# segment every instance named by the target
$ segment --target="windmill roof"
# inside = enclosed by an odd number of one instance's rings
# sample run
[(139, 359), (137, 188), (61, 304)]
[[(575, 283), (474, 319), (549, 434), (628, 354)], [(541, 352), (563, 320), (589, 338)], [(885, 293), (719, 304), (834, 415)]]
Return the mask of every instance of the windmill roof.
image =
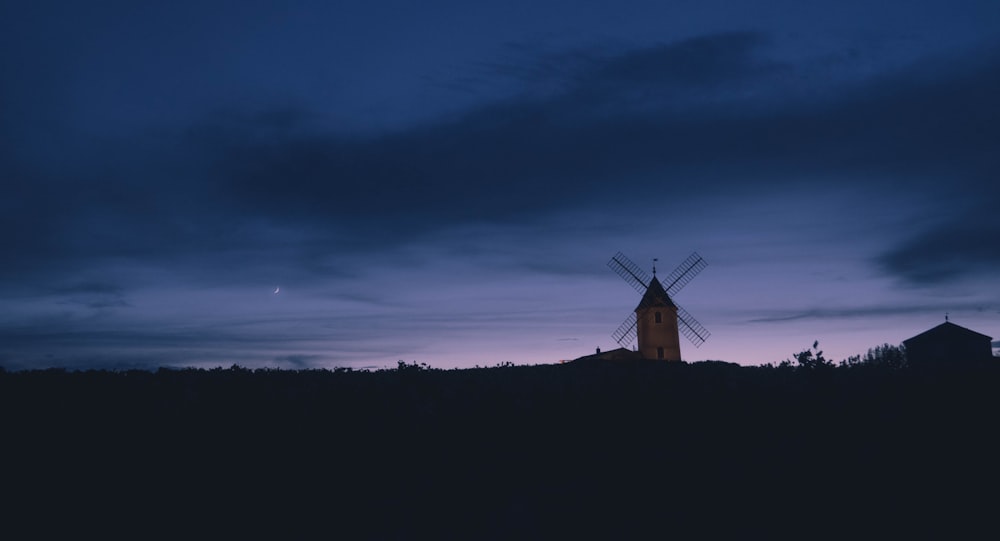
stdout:
[(904, 344), (913, 341), (922, 341), (926, 339), (931, 339), (945, 337), (964, 336), (991, 340), (993, 338), (947, 321), (946, 322), (906, 340), (904, 340)]
[(668, 307), (676, 307), (658, 279), (654, 276), (651, 280), (636, 310), (655, 306)]

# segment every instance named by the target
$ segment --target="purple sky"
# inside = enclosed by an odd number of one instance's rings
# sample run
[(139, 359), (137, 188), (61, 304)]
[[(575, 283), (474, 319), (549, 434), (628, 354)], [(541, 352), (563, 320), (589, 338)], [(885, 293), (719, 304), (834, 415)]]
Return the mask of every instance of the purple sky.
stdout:
[(676, 299), (713, 333), (700, 350), (682, 341), (684, 357), (755, 364), (782, 361), (816, 341), (836, 361), (885, 342), (896, 344), (943, 321), (946, 311), (957, 324), (1000, 339), (1000, 4), (994, 0), (600, 2), (363, 2), (346, 9), (333, 2), (190, 1), (78, 3), (41, 0), (0, 5), (0, 309), (0, 365), (9, 368), (178, 366), (383, 367), (404, 359), (442, 367), (553, 362), (615, 347), (610, 334), (638, 303), (638, 295), (605, 264), (619, 250), (647, 268), (655, 257), (665, 274), (695, 250), (710, 264)]

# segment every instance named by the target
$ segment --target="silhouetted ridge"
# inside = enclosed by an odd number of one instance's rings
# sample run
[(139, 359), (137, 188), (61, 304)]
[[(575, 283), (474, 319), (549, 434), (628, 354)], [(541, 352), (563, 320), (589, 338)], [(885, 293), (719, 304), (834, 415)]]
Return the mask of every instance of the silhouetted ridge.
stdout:
[(633, 351), (614, 350), (562, 365), (512, 366), (464, 370), (437, 370), (415, 363), (380, 372), (251, 370), (243, 368), (146, 372), (0, 372), (0, 406), (6, 412), (4, 430), (5, 491), (16, 498), (5, 510), (9, 521), (28, 516), (40, 537), (55, 537), (54, 527), (120, 529), (131, 523), (176, 537), (197, 532), (278, 537), (334, 534), (348, 538), (510, 538), (722, 536), (824, 533), (829, 535), (947, 533), (992, 526), (992, 503), (978, 489), (1000, 483), (1000, 443), (989, 430), (1000, 413), (1000, 363), (984, 363), (965, 370), (933, 374), (872, 364), (822, 370), (795, 366), (743, 367), (729, 363), (634, 362)]

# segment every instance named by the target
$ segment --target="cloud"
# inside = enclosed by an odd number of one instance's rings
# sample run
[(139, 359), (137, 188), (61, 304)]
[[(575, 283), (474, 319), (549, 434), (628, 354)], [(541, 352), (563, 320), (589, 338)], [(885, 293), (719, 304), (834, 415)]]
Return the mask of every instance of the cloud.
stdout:
[[(478, 106), (425, 123), (378, 135), (341, 133), (327, 127), (325, 118), (304, 106), (234, 110), (201, 118), (182, 131), (161, 130), (126, 140), (110, 140), (46, 168), (19, 165), (12, 182), (20, 204), (4, 206), (0, 251), (13, 263), (0, 272), (24, 277), (125, 259), (220, 274), (221, 269), (240, 268), (231, 279), (258, 271), (276, 256), (322, 273), (329, 255), (378, 250), (413, 242), (430, 234), (461, 226), (523, 223), (556, 212), (594, 208), (630, 208), (638, 193), (644, 200), (681, 202), (706, 190), (731, 195), (779, 193), (798, 185), (822, 184), (848, 191), (876, 186), (899, 190), (901, 196), (954, 190), (963, 194), (941, 204), (941, 216), (962, 215), (957, 205), (971, 199), (997, 197), (995, 143), (1000, 137), (1000, 74), (997, 50), (980, 50), (959, 62), (929, 60), (897, 73), (844, 83), (836, 79), (800, 83), (795, 74), (817, 67), (785, 64), (768, 58), (767, 37), (752, 33), (725, 33), (627, 51), (594, 51), (577, 55), (555, 91), (518, 95)], [(915, 248), (922, 239), (945, 246), (950, 228), (890, 251), (883, 268), (914, 281), (949, 276)], [(996, 250), (968, 245), (952, 254), (961, 261), (996, 261)], [(809, 97), (817, 85), (824, 89), (820, 98)]]
[[(524, 95), (535, 97), (560, 94), (592, 98), (612, 98), (614, 93), (623, 93), (633, 99), (639, 95), (633, 91), (655, 89), (660, 93), (669, 88), (691, 91), (718, 90), (724, 85), (745, 84), (752, 79), (781, 66), (763, 59), (758, 53), (769, 41), (765, 34), (745, 31), (704, 35), (671, 43), (656, 44), (637, 49), (628, 49), (610, 43), (540, 55), (535, 48), (517, 44), (508, 45), (515, 54), (506, 60), (480, 63), (486, 74), (472, 81), (482, 86), (497, 85), (497, 77), (521, 82)], [(692, 92), (687, 98), (696, 97)]]
[(117, 285), (104, 282), (93, 281), (89, 282), (77, 282), (53, 288), (53, 292), (59, 294), (81, 294), (112, 295), (117, 296), (123, 294), (123, 289)]
[(605, 82), (611, 81), (630, 85), (659, 84), (681, 85), (696, 87), (716, 87), (720, 85), (749, 79), (763, 64), (755, 54), (767, 40), (765, 35), (753, 32), (730, 32), (691, 38), (675, 43), (650, 47), (611, 58), (595, 69), (582, 81), (594, 80)]
[(64, 285), (43, 288), (39, 291), (26, 291), (24, 295), (30, 298), (37, 298), (37, 294), (54, 297), (55, 305), (72, 306), (80, 306), (94, 310), (106, 310), (116, 308), (124, 308), (133, 306), (126, 300), (125, 289), (119, 285), (98, 281), (72, 281)]
[[(318, 332), (310, 333), (274, 326), (265, 332), (243, 321), (233, 324), (206, 323), (187, 326), (116, 320), (105, 324), (63, 316), (25, 322), (20, 325), (0, 325), (0, 342), (9, 353), (7, 367), (17, 369), (39, 366), (51, 366), (119, 369), (237, 363), (245, 366), (282, 364), (301, 368), (317, 365), (323, 356), (307, 354), (274, 355), (278, 351), (301, 347), (325, 337)], [(326, 361), (333, 362), (332, 355), (326, 355)]]
[(808, 310), (789, 310), (747, 320), (747, 323), (771, 323), (810, 320), (841, 320), (848, 319), (869, 320), (875, 317), (888, 317), (892, 316), (937, 313), (943, 314), (949, 310), (953, 312), (960, 311), (978, 312), (982, 310), (981, 303), (949, 303), (937, 305), (930, 304), (905, 306), (870, 306), (814, 309)]
[[(4, 269), (21, 275), (75, 261), (129, 257), (152, 261), (225, 254), (288, 241), (303, 249), (318, 246), (355, 250), (408, 241), (424, 233), (457, 224), (516, 221), (595, 200), (613, 193), (620, 177), (649, 167), (658, 128), (634, 111), (619, 116), (614, 111), (627, 101), (621, 92), (640, 83), (640, 67), (658, 70), (645, 84), (661, 87), (723, 78), (723, 66), (735, 66), (754, 45), (751, 36), (721, 35), (596, 59), (578, 69), (565, 92), (550, 97), (524, 96), (476, 107), (456, 116), (378, 136), (342, 134), (324, 129), (323, 118), (307, 108), (292, 106), (219, 112), (200, 119), (181, 132), (160, 129), (126, 139), (102, 139), (61, 149), (61, 159), (40, 164), (6, 163), (3, 170), (18, 204), (1, 205), (4, 234), (0, 239), (0, 252), (19, 255)], [(285, 239), (260, 239), (267, 229), (280, 229), (291, 235)], [(690, 73), (694, 65), (703, 66), (701, 75)]]
[[(479, 107), (451, 119), (373, 138), (350, 138), (321, 132), (271, 138), (214, 136), (213, 170), (221, 180), (220, 190), (248, 210), (283, 219), (301, 219), (337, 226), (363, 223), (367, 234), (387, 239), (448, 224), (487, 221), (509, 222), (557, 208), (580, 206), (617, 195), (625, 178), (652, 197), (681, 196), (695, 192), (698, 179), (711, 180), (714, 189), (778, 189), (796, 182), (831, 182), (853, 176), (852, 185), (876, 180), (911, 190), (932, 190), (944, 174), (968, 189), (983, 187), (983, 174), (996, 171), (990, 141), (1000, 134), (1000, 109), (990, 97), (1000, 90), (992, 50), (982, 63), (952, 67), (930, 62), (909, 71), (847, 87), (830, 102), (790, 101), (780, 88), (751, 98), (697, 103), (699, 96), (725, 94), (725, 89), (785, 82), (789, 68), (772, 69), (774, 64), (756, 57), (761, 40), (756, 35), (723, 34), (586, 62), (571, 76), (563, 92), (543, 97), (529, 95)], [(207, 127), (232, 134), (235, 129)]]
[(79, 305), (96, 310), (103, 309), (128, 307), (133, 306), (123, 299), (98, 299), (90, 300), (75, 298), (57, 302), (57, 304), (74, 305)]
[(968, 276), (994, 274), (1000, 265), (1000, 215), (996, 210), (1000, 204), (1000, 196), (992, 204), (975, 207), (972, 211), (948, 217), (943, 223), (925, 228), (889, 250), (878, 259), (878, 264), (888, 273), (912, 284), (919, 285), (931, 285), (953, 282)]
[(283, 355), (274, 358), (274, 362), (281, 366), (287, 366), (293, 369), (302, 369), (313, 368), (317, 362), (323, 361), (325, 358), (320, 355), (310, 355), (295, 354), (291, 355)]

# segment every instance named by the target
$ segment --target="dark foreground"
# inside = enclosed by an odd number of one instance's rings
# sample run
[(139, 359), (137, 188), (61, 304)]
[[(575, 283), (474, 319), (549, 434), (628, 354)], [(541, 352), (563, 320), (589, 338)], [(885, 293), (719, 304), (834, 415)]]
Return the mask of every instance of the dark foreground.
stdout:
[(5, 528), (24, 527), (42, 537), (118, 532), (143, 538), (153, 534), (190, 538), (414, 538), (656, 538), (774, 533), (804, 538), (835, 536), (898, 538), (909, 533), (942, 538), (968, 537), (995, 531), (1000, 477), (1000, 368), (989, 366), (934, 374), (859, 368), (818, 370), (741, 368), (721, 363), (616, 365), (594, 364), (447, 371), (423, 370), (416, 366), (376, 373), (224, 370), (205, 371), (0, 373), (0, 403), (3, 413), (2, 455)]

